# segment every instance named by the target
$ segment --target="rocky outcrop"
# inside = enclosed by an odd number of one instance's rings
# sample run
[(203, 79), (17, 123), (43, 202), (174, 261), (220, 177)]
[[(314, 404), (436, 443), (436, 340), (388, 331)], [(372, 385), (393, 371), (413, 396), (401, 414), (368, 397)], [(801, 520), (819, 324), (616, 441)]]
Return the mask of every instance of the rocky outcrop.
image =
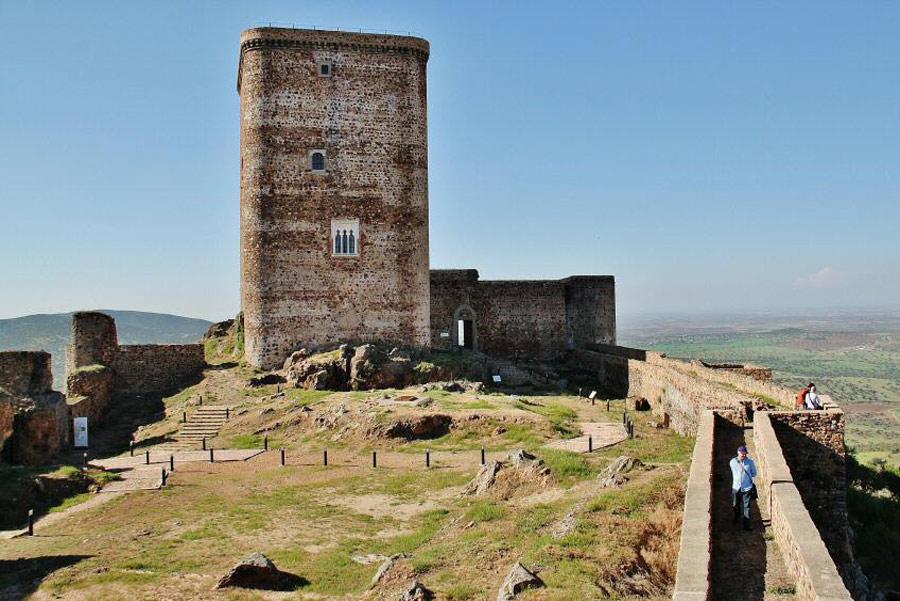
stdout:
[(389, 438), (400, 438), (408, 440), (435, 438), (447, 434), (453, 421), (451, 415), (441, 414), (426, 414), (422, 415), (413, 415), (401, 418), (389, 424), (383, 429), (382, 436)]
[(524, 484), (531, 483), (546, 484), (551, 474), (549, 469), (541, 459), (521, 449), (510, 452), (504, 461), (488, 461), (460, 493), (464, 496), (482, 496), (490, 493), (503, 498), (508, 498)]
[(435, 598), (434, 593), (418, 581), (414, 581), (411, 585), (409, 589), (405, 592), (401, 598), (401, 601), (431, 601)]
[(629, 477), (625, 475), (635, 469), (643, 467), (644, 464), (638, 459), (630, 456), (620, 456), (611, 463), (598, 477), (602, 487), (620, 487), (629, 481)]
[(527, 569), (518, 561), (510, 571), (504, 581), (498, 593), (497, 601), (513, 601), (519, 593), (529, 588), (537, 588), (545, 586), (543, 581), (535, 574)]
[(290, 590), (308, 582), (305, 579), (280, 571), (270, 559), (261, 553), (255, 552), (237, 564), (219, 580), (215, 588), (239, 587), (244, 588), (281, 591)]
[(350, 362), (350, 387), (354, 390), (364, 390), (388, 388), (403, 388), (413, 383), (413, 364), (409, 357), (398, 352), (391, 356), (370, 344), (366, 344), (357, 348)]

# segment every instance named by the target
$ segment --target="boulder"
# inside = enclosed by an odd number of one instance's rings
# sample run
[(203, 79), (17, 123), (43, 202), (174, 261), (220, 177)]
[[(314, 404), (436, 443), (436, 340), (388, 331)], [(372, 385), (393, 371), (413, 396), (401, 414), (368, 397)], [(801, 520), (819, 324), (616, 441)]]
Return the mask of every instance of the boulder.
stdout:
[[(347, 390), (347, 374), (343, 361), (339, 359), (322, 361), (312, 357), (300, 358), (300, 359), (288, 367), (286, 377), (287, 382), (297, 388), (304, 388), (308, 390)], [(296, 351), (291, 357), (297, 355)]]
[(432, 601), (434, 598), (434, 593), (418, 581), (414, 581), (409, 588), (400, 599), (403, 601)]
[(561, 538), (573, 532), (577, 524), (577, 514), (583, 509), (583, 504), (580, 503), (575, 505), (557, 525), (556, 525), (550, 535), (555, 539)]
[(483, 465), (476, 476), (466, 485), (461, 494), (479, 496), (489, 491), (496, 481), (496, 476), (502, 468), (501, 462), (493, 461), (489, 461)]
[(284, 370), (288, 370), (292, 366), (299, 363), (305, 359), (310, 355), (308, 350), (304, 348), (294, 352), (289, 355), (285, 361), (283, 367)]
[(389, 424), (384, 431), (383, 436), (391, 438), (402, 438), (408, 440), (431, 438), (435, 438), (448, 433), (452, 422), (452, 416), (444, 414), (426, 414), (424, 415), (414, 415), (401, 418)]
[(350, 387), (355, 390), (366, 390), (386, 388), (404, 388), (413, 382), (413, 363), (407, 358), (398, 357), (393, 359), (372, 344), (365, 344), (357, 348), (350, 362)]
[(404, 556), (399, 554), (397, 555), (392, 555), (384, 560), (370, 582), (370, 588), (377, 586), (385, 577), (392, 568), (396, 562)]
[(503, 583), (498, 593), (497, 601), (513, 601), (519, 593), (528, 588), (536, 588), (545, 586), (543, 581), (536, 575), (523, 566), (520, 562), (517, 562), (508, 574)]
[(638, 459), (630, 456), (620, 456), (611, 463), (598, 477), (603, 487), (620, 487), (627, 483), (629, 479), (625, 474), (637, 468), (643, 467), (644, 464)]
[(272, 561), (261, 553), (255, 552), (236, 565), (218, 581), (216, 588), (236, 587), (269, 590), (291, 590), (305, 583), (305, 579), (278, 570)]

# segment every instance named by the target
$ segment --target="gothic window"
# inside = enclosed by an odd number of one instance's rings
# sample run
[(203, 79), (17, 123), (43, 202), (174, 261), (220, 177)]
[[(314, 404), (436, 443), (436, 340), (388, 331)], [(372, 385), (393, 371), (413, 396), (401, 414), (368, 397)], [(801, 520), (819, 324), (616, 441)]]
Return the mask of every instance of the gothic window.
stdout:
[(312, 172), (323, 173), (326, 171), (326, 158), (324, 150), (315, 150), (310, 153), (310, 168)]
[(336, 219), (332, 220), (330, 245), (332, 249), (332, 255), (337, 256), (354, 257), (359, 255), (359, 221), (356, 219)]

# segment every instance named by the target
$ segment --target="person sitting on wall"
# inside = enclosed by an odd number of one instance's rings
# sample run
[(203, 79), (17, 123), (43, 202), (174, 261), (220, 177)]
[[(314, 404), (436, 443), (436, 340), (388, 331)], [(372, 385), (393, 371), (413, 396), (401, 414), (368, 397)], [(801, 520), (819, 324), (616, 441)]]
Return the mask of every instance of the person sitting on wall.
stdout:
[(757, 498), (756, 486), (753, 481), (757, 474), (755, 463), (748, 455), (747, 447), (742, 445), (737, 450), (737, 457), (731, 459), (730, 466), (733, 478), (732, 490), (733, 512), (733, 523), (737, 524), (739, 517), (743, 517), (743, 528), (747, 531), (751, 530), (750, 523), (750, 501)]
[(816, 392), (816, 388), (814, 383), (810, 383), (807, 388), (807, 392), (804, 398), (804, 407), (809, 410), (819, 410), (823, 409), (822, 403), (820, 398)]
[(805, 408), (805, 403), (806, 397), (810, 390), (809, 386), (808, 386), (801, 389), (796, 396), (795, 409), (797, 410), (801, 410)]

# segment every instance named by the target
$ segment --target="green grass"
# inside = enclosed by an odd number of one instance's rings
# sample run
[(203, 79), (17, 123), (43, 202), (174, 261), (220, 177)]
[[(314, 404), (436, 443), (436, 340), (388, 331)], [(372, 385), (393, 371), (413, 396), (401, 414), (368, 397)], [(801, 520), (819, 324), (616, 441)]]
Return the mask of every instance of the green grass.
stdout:
[(477, 523), (494, 521), (503, 518), (506, 513), (506, 509), (500, 504), (492, 501), (479, 500), (472, 503), (465, 514), (465, 519)]
[(551, 449), (542, 449), (538, 452), (540, 457), (551, 470), (554, 475), (563, 483), (570, 482), (574, 480), (582, 480), (587, 479), (597, 474), (582, 454), (568, 451)]
[(227, 444), (230, 448), (243, 449), (259, 449), (263, 448), (263, 435), (247, 434), (241, 434), (239, 435), (232, 436)]
[(552, 427), (562, 438), (570, 438), (578, 436), (579, 432), (575, 421), (578, 417), (578, 413), (566, 406), (558, 403), (549, 403), (545, 405), (534, 404), (520, 401), (516, 401), (514, 407), (521, 410), (536, 413), (545, 417), (549, 420)]
[(90, 499), (92, 495), (89, 493), (82, 493), (69, 497), (64, 500), (58, 505), (54, 506), (49, 509), (50, 513), (60, 512), (85, 502)]
[(520, 424), (508, 424), (503, 435), (508, 442), (515, 444), (519, 444), (526, 447), (532, 447), (537, 446), (543, 443), (544, 439), (527, 426)]

